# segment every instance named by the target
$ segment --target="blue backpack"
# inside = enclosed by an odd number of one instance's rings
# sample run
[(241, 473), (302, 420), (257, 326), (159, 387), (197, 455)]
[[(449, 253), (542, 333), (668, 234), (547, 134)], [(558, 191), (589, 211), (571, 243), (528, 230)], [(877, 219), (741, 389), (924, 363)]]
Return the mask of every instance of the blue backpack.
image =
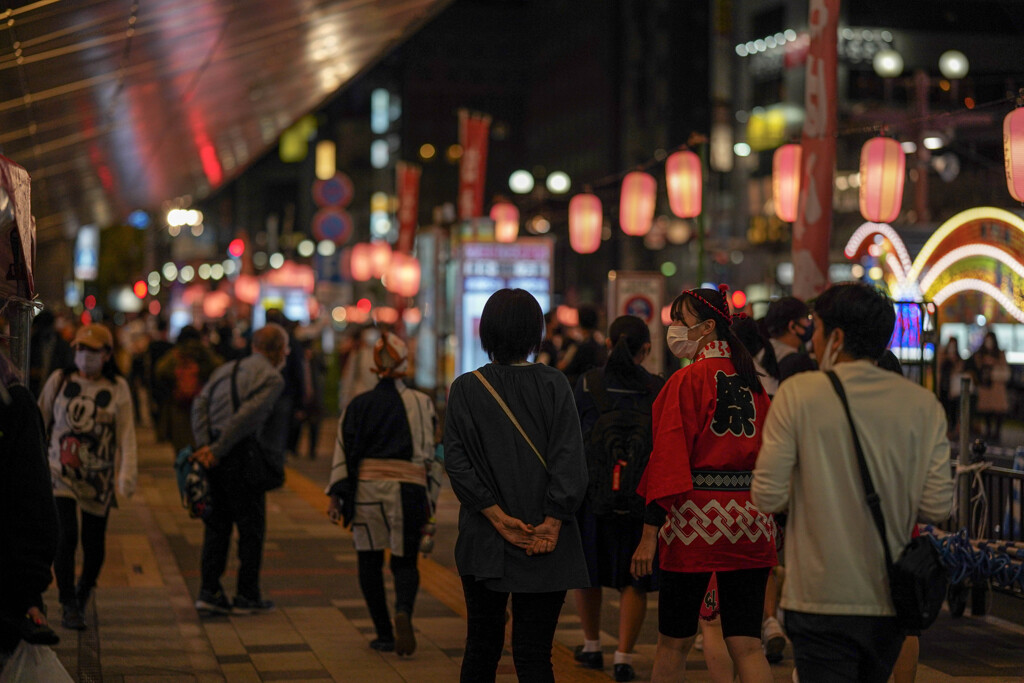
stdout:
[(189, 512), (190, 517), (202, 519), (205, 523), (209, 519), (213, 510), (209, 479), (207, 470), (198, 462), (191, 460), (192, 450), (191, 446), (186, 446), (177, 453), (174, 466), (180, 495), (182, 500), (182, 504)]

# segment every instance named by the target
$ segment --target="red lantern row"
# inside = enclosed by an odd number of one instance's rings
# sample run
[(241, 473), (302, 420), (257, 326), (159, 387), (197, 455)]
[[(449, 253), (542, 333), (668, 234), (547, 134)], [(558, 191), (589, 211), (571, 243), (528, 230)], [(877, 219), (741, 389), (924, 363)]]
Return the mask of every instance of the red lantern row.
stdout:
[(1019, 202), (1024, 202), (1024, 108), (1019, 107), (1004, 117), (1004, 157), (1006, 178), (1009, 192), (1013, 198)]

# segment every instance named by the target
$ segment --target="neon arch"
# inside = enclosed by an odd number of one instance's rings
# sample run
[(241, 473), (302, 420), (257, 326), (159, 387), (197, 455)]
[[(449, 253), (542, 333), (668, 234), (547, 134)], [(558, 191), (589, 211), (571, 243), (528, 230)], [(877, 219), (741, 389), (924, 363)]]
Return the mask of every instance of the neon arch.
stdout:
[(966, 278), (954, 281), (939, 291), (933, 298), (934, 303), (940, 306), (953, 295), (967, 291), (976, 291), (988, 295), (997, 301), (1006, 311), (1020, 322), (1024, 323), (1024, 312), (996, 286), (984, 281), (972, 278)]
[[(891, 226), (867, 221), (853, 233), (844, 250), (849, 259), (854, 259), (867, 238), (877, 233), (888, 240), (896, 254), (888, 253), (882, 261), (890, 273), (885, 279), (892, 295), (899, 299), (922, 300), (943, 274), (962, 260), (979, 257), (990, 258), (1012, 270), (1017, 277), (1024, 279), (1024, 265), (1020, 256), (1024, 253), (1024, 219), (1008, 210), (992, 207), (977, 207), (960, 212), (943, 223), (932, 235), (912, 262), (901, 238)], [(953, 281), (946, 283), (932, 299), (937, 305), (941, 305), (952, 295), (967, 291), (976, 291), (992, 297), (1013, 317), (1024, 323), (1024, 311), (996, 285), (979, 278), (973, 273), (950, 273)], [(943, 244), (958, 229), (980, 221), (993, 221), (1017, 233), (1009, 249), (979, 242), (954, 246), (933, 262), (929, 262), (939, 249), (953, 245)]]

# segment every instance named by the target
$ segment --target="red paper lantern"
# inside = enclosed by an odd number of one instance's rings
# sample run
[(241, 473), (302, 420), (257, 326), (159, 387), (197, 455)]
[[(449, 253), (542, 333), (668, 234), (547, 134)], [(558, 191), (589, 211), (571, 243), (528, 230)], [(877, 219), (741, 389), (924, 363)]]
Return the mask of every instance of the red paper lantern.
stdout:
[(392, 259), (392, 249), (390, 244), (386, 241), (381, 240), (369, 243), (370, 251), (370, 264), (373, 277), (380, 278), (387, 272)]
[(776, 149), (773, 158), (772, 189), (773, 193), (773, 203), (776, 214), (782, 221), (791, 222), (796, 221), (800, 187), (802, 147), (796, 144), (787, 144)]
[(238, 276), (234, 285), (235, 295), (237, 299), (247, 304), (252, 305), (256, 303), (259, 299), (260, 291), (260, 282), (254, 275), (243, 274)]
[(626, 175), (622, 182), (620, 198), (620, 212), (619, 217), (621, 229), (628, 235), (635, 236), (644, 236), (650, 231), (654, 215), (657, 190), (657, 183), (654, 177), (644, 172), (636, 171)]
[(417, 259), (407, 254), (397, 252), (392, 255), (387, 272), (386, 284), (388, 290), (402, 297), (414, 297), (419, 291), (421, 276), (421, 268)]
[(373, 276), (372, 257), (372, 251), (370, 243), (357, 243), (352, 247), (349, 260), (350, 273), (353, 280), (358, 281), (367, 281)]
[(891, 138), (877, 137), (866, 142), (862, 149), (860, 167), (860, 187), (859, 194), (860, 210), (865, 220), (877, 223), (891, 223), (898, 215), (901, 207), (905, 175), (905, 155), (899, 142)]
[(577, 253), (586, 254), (595, 252), (600, 245), (603, 222), (602, 206), (599, 198), (592, 194), (584, 194), (575, 195), (569, 202), (569, 233), (571, 246)]
[(1017, 202), (1024, 202), (1024, 108), (1017, 108), (1009, 113), (1004, 119), (1003, 133), (1004, 141), (1004, 154), (1005, 170), (1008, 188), (1011, 195)]
[(494, 221), (495, 241), (503, 243), (510, 243), (515, 241), (517, 237), (519, 229), (519, 211), (517, 207), (509, 202), (500, 202), (493, 205), (490, 214), (490, 218)]
[(670, 155), (666, 161), (666, 176), (667, 190), (671, 211), (680, 218), (692, 218), (698, 216), (702, 210), (702, 168), (700, 159), (693, 151), (683, 150)]

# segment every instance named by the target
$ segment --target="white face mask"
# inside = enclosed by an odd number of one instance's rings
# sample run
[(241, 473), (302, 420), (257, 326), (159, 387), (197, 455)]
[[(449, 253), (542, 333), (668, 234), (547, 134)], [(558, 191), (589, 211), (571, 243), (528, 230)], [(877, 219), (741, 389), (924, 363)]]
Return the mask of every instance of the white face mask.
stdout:
[(690, 329), (697, 326), (702, 323), (698, 323), (692, 326), (673, 325), (668, 327), (666, 335), (666, 339), (670, 350), (677, 358), (684, 359), (692, 359), (701, 348), (700, 344), (704, 334), (696, 340), (689, 340), (687, 335)]
[(826, 343), (824, 358), (819, 359), (819, 370), (826, 371), (833, 369), (835, 365), (835, 361), (841, 350), (839, 346), (833, 346), (837, 336), (838, 328), (830, 334)]
[(75, 364), (82, 375), (93, 377), (100, 374), (102, 370), (104, 362), (103, 352), (89, 349), (78, 349), (75, 353)]

